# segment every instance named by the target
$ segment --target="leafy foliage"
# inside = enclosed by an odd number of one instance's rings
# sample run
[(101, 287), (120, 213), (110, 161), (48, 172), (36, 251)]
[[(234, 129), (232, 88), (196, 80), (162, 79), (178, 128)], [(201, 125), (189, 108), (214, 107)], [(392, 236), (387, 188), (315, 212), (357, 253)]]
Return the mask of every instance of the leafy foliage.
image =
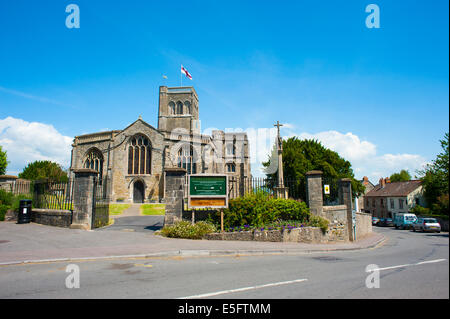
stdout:
[(309, 219), (308, 226), (315, 227), (319, 227), (324, 233), (327, 231), (330, 221), (325, 218), (321, 217), (322, 216), (311, 215)]
[[(273, 198), (262, 192), (258, 192), (254, 194), (249, 194), (245, 196), (230, 200), (228, 209), (224, 210), (224, 228), (228, 228), (246, 225), (250, 225), (258, 227), (280, 220), (287, 220), (304, 221), (308, 220), (309, 214), (309, 210), (306, 203), (288, 199), (279, 199)], [(220, 212), (209, 216), (211, 222), (217, 225), (220, 221)]]
[(20, 202), (20, 200), (25, 199), (31, 199), (31, 197), (26, 195), (21, 194), (17, 195), (14, 195), (10, 192), (8, 192), (2, 189), (0, 189), (0, 221), (3, 221), (6, 213), (9, 209), (14, 209), (12, 210), (18, 211)]
[(29, 164), (24, 168), (23, 172), (19, 174), (19, 178), (31, 180), (38, 180), (47, 179), (53, 182), (65, 182), (68, 180), (67, 173), (63, 170), (59, 164), (49, 161), (35, 161)]
[(398, 173), (395, 173), (390, 176), (390, 181), (393, 182), (398, 182), (407, 181), (411, 180), (412, 177), (411, 176), (407, 170), (402, 170)]
[[(354, 178), (354, 174), (350, 162), (340, 157), (338, 153), (326, 148), (318, 140), (301, 140), (296, 137), (292, 137), (283, 141), (283, 176), (285, 180), (298, 180), (301, 198), (306, 198), (306, 172), (313, 170), (319, 170), (323, 172), (323, 179), (332, 179), (351, 178), (353, 196), (358, 196), (364, 192), (365, 188), (363, 184)], [(267, 176), (276, 182), (276, 173)], [(262, 164), (266, 167), (270, 165), (269, 161)]]
[(163, 236), (175, 238), (196, 239), (201, 239), (204, 235), (215, 232), (217, 228), (213, 224), (203, 221), (198, 222), (192, 225), (192, 223), (187, 221), (181, 221), (169, 226), (165, 227), (160, 231)]
[(2, 150), (2, 146), (0, 146), (0, 175), (4, 175), (6, 173), (6, 169), (8, 164), (7, 157), (7, 152)]
[(423, 170), (418, 172), (424, 185), (424, 195), (427, 201), (428, 205), (434, 213), (444, 214), (448, 216), (449, 212), (449, 133), (446, 133), (443, 140), (440, 140), (441, 146), (443, 151), (437, 155), (437, 158)]
[(415, 214), (417, 216), (426, 216), (430, 214), (431, 212), (431, 210), (430, 209), (419, 205), (415, 205), (409, 212)]

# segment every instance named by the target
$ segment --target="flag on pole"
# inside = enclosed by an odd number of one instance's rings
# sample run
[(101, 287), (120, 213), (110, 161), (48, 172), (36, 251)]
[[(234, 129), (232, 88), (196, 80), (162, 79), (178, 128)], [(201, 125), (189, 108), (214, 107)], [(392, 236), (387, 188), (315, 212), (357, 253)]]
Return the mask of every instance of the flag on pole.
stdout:
[(192, 80), (192, 77), (188, 71), (181, 65), (181, 73), (184, 74), (185, 74), (185, 76), (191, 80)]

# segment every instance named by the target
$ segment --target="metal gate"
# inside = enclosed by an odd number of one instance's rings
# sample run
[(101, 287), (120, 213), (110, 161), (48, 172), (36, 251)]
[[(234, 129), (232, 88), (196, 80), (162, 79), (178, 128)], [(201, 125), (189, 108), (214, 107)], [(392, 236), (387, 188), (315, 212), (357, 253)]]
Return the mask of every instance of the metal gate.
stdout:
[(107, 178), (103, 179), (96, 178), (94, 178), (93, 193), (92, 225), (91, 226), (92, 229), (102, 227), (108, 225), (109, 221), (109, 202), (110, 202), (108, 194), (108, 182)]

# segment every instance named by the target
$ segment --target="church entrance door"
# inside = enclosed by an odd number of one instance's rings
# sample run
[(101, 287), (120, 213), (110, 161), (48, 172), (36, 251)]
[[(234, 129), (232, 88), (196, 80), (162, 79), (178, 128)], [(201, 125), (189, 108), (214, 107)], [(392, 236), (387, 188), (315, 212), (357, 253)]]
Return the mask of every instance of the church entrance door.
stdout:
[(135, 181), (133, 185), (133, 202), (136, 203), (143, 203), (144, 201), (144, 184), (140, 181)]

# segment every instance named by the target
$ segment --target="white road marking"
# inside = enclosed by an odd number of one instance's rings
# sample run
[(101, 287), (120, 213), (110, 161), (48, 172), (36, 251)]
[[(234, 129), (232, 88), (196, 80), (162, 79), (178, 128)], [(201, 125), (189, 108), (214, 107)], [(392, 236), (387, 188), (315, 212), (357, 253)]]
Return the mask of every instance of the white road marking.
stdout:
[(215, 292), (191, 296), (178, 298), (176, 299), (193, 299), (210, 297), (219, 295), (245, 291), (258, 289), (270, 287), (283, 285), (301, 282), (307, 281), (309, 279), (296, 279), (298, 280), (294, 280), (281, 282), (267, 284), (241, 288), (236, 289), (226, 290)]
[(403, 268), (411, 266), (421, 265), (426, 264), (442, 262), (448, 259), (436, 259), (438, 260), (433, 260), (420, 262), (415, 264), (408, 264), (393, 266), (381, 268), (372, 269), (370, 270), (371, 272), (376, 271), (388, 270), (390, 269)]
[(440, 261), (444, 261), (447, 259), (436, 259), (438, 260), (425, 261), (417, 263), (417, 265), (424, 264), (433, 263), (442, 262)]

